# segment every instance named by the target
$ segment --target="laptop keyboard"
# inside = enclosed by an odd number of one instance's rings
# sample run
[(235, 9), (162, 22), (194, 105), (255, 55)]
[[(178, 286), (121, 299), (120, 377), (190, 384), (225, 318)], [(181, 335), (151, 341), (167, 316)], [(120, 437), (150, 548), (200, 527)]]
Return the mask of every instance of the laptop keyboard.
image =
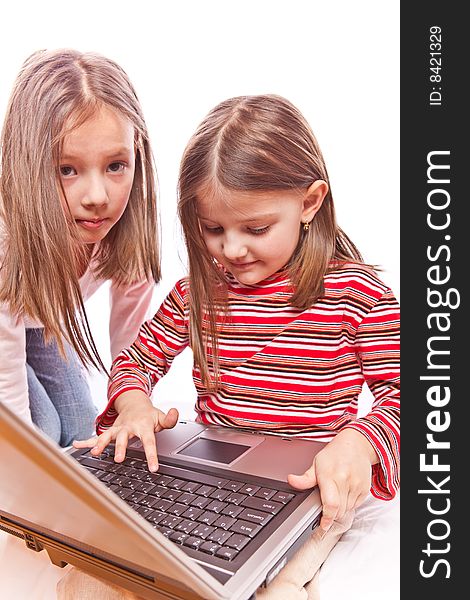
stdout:
[(225, 479), (199, 472), (187, 471), (178, 467), (176, 477), (174, 469), (161, 464), (158, 473), (149, 472), (146, 461), (128, 456), (122, 463), (115, 463), (111, 452), (106, 451), (99, 457), (94, 457), (88, 452), (78, 451), (72, 455), (77, 460), (164, 535), (174, 542), (198, 551), (231, 561), (262, 531), (264, 526), (294, 498), (294, 494), (285, 491), (255, 485), (239, 480)]

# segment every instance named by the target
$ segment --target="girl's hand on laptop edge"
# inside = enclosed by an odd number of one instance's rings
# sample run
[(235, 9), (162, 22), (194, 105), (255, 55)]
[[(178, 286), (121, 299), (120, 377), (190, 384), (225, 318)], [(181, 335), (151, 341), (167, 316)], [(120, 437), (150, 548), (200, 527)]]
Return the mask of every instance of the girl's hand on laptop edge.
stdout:
[(360, 432), (347, 428), (342, 431), (317, 454), (311, 467), (301, 475), (288, 474), (288, 481), (291, 486), (301, 490), (311, 488), (318, 485), (323, 509), (320, 526), (326, 533), (335, 520), (342, 519), (346, 513), (358, 507), (368, 495), (370, 490), (372, 473), (371, 466), (380, 461), (374, 449), (365, 436)]
[(142, 443), (150, 472), (158, 471), (158, 463), (155, 433), (175, 426), (178, 420), (178, 411), (173, 407), (166, 413), (154, 407), (146, 394), (139, 390), (131, 390), (124, 393), (117, 398), (115, 404), (116, 409), (119, 413), (113, 425), (99, 436), (79, 441), (73, 441), (74, 448), (91, 448), (92, 455), (100, 455), (110, 442), (115, 441), (115, 462), (121, 462), (125, 459), (127, 446), (130, 439), (137, 436)]

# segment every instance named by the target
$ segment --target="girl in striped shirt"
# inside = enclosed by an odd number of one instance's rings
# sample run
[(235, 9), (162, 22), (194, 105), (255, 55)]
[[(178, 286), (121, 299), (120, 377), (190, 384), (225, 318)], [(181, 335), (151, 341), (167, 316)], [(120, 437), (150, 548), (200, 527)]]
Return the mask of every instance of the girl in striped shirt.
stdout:
[[(332, 194), (322, 154), (307, 121), (289, 101), (274, 95), (236, 97), (221, 103), (209, 113), (188, 143), (181, 162), (179, 182), (179, 213), (188, 250), (189, 276), (176, 284), (154, 317), (143, 325), (135, 342), (114, 360), (108, 392), (109, 404), (97, 420), (98, 438), (75, 443), (76, 447), (92, 447), (92, 453), (99, 454), (112, 440), (116, 441), (115, 460), (122, 461), (129, 438), (137, 435), (143, 443), (150, 470), (158, 470), (154, 432), (174, 426), (179, 416), (175, 408), (164, 414), (150, 400), (153, 386), (168, 371), (175, 356), (189, 345), (194, 355), (193, 376), (197, 392), (196, 410), (198, 421), (325, 441), (325, 446), (304, 474), (288, 474), (289, 484), (302, 490), (318, 485), (324, 509), (319, 527), (323, 537), (335, 522), (347, 522), (361, 505), (371, 505), (375, 521), (381, 516), (375, 499), (392, 500), (399, 489), (399, 306), (392, 292), (378, 277), (372, 267), (364, 264), (356, 247), (336, 223)], [(370, 412), (358, 418), (358, 397), (365, 382), (375, 397)], [(308, 581), (298, 581), (298, 594)], [(348, 532), (353, 542), (357, 546), (354, 533)], [(350, 588), (344, 597), (352, 598)]]

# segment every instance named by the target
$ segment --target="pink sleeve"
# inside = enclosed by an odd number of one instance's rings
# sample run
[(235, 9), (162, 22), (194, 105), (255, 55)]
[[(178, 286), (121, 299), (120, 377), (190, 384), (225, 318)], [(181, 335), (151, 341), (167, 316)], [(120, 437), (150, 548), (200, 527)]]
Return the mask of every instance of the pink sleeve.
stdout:
[(26, 353), (25, 326), (21, 317), (13, 317), (5, 304), (0, 304), (0, 401), (18, 416), (31, 424), (26, 367)]
[(110, 321), (109, 325), (111, 353), (112, 361), (125, 348), (129, 347), (136, 338), (141, 324), (149, 317), (148, 312), (151, 302), (153, 293), (155, 286), (154, 282), (145, 281), (137, 282), (129, 286), (119, 286), (111, 282), (110, 295)]
[[(26, 366), (26, 349), (25, 326), (22, 316), (13, 316), (7, 304), (0, 302), (0, 401), (18, 416), (31, 424)], [(3, 257), (5, 253), (6, 234), (4, 222), (0, 218), (0, 266), (3, 261)]]

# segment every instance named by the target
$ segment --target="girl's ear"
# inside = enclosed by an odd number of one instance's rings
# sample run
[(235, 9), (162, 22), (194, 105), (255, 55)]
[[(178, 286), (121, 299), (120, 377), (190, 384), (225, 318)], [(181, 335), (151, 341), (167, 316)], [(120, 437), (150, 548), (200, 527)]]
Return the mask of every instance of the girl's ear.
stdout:
[(302, 222), (309, 223), (321, 207), (324, 199), (329, 189), (328, 184), (323, 180), (318, 179), (307, 190), (304, 197), (304, 207), (302, 213)]

